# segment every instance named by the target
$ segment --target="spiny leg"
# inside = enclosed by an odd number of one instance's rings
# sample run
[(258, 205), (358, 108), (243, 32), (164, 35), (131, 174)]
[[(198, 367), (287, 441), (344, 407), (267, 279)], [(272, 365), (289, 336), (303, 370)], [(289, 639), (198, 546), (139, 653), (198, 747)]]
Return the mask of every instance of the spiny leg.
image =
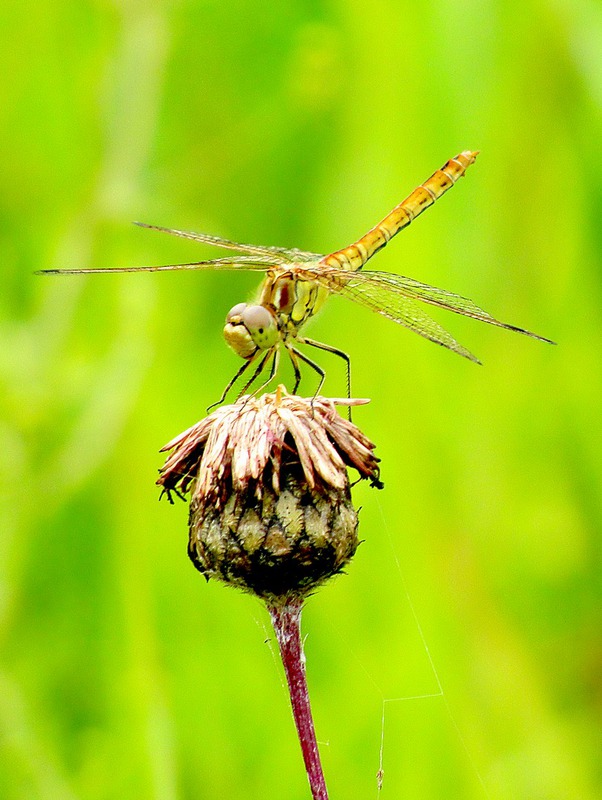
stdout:
[(255, 359), (255, 353), (252, 357), (246, 360), (226, 386), (220, 398), (214, 403), (207, 407), (207, 412), (224, 402), (225, 399), (228, 393), (239, 377), (241, 377)]
[[(298, 368), (298, 364), (295, 363), (297, 358), (312, 367), (320, 376), (320, 381), (314, 395), (314, 399), (319, 393), (325, 380), (325, 372), (321, 367), (298, 350), (290, 345), (286, 345), (289, 355), (294, 366), (296, 375), (300, 374)], [(298, 380), (296, 383), (295, 391), (298, 386)]]
[[(255, 390), (253, 394), (257, 394), (267, 387), (274, 377), (278, 369), (280, 355), (278, 347), (276, 347), (267, 352), (265, 357), (259, 367), (262, 367), (264, 363), (266, 363), (269, 355), (273, 352), (272, 364), (271, 364), (269, 376), (265, 382)], [(248, 384), (243, 392), (250, 386), (255, 379), (260, 373), (262, 371), (258, 368), (256, 373)]]
[(258, 366), (252, 376), (247, 382), (241, 390), (238, 395), (237, 400), (247, 391), (263, 370), (268, 359), (271, 354), (271, 349), (265, 352), (265, 354), (260, 360)]
[(326, 344), (307, 338), (298, 338), (297, 341), (307, 345), (312, 346), (325, 351), (336, 355), (342, 358), (346, 363), (347, 385), (347, 399), (351, 399), (351, 375), (350, 358), (348, 354), (343, 351)]
[(291, 361), (293, 367), (295, 378), (295, 382), (292, 393), (294, 396), (297, 392), (301, 379), (301, 372), (299, 368), (298, 361), (294, 353), (296, 352), (290, 345), (285, 345)]

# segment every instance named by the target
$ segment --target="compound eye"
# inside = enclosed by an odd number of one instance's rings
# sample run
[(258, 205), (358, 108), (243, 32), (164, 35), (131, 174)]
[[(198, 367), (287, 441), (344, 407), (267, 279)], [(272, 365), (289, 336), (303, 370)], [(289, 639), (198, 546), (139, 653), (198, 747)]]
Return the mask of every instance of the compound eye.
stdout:
[(237, 313), (241, 313), (243, 323), (250, 332), (254, 331), (262, 333), (261, 329), (268, 328), (273, 322), (273, 315), (265, 307), (256, 305), (258, 306), (248, 306), (242, 311)]
[(226, 319), (226, 323), (231, 323), (235, 317), (242, 317), (244, 311), (247, 307), (247, 303), (239, 303), (232, 308), (228, 313)]
[(255, 305), (257, 306), (247, 306), (242, 313), (242, 321), (245, 327), (249, 332), (254, 342), (262, 349), (266, 349), (274, 345), (278, 340), (278, 328), (276, 320), (273, 314), (266, 307)]

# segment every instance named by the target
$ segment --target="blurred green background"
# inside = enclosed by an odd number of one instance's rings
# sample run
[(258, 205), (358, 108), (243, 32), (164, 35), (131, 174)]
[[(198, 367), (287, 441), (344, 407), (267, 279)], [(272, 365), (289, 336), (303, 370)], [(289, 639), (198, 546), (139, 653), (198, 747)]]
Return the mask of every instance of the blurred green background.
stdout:
[[(496, 316), (558, 340), (556, 348), (451, 315), (437, 317), (485, 363), (480, 368), (362, 309), (334, 297), (308, 333), (351, 353), (355, 395), (373, 399), (354, 419), (378, 445), (385, 491), (357, 486), (363, 543), (347, 573), (310, 599), (304, 617), (310, 688), (331, 798), (520, 798), (589, 800), (601, 796), (602, 635), (601, 572), (602, 8), (595, 0), (411, 3), (398, 0), (131, 2), (43, 0), (34, 4), (9, 1), (0, 10), (0, 271), (0, 529), (0, 796), (4, 799), (298, 800), (309, 793), (265, 610), (256, 600), (203, 580), (186, 558), (186, 505), (159, 503), (155, 482), (162, 444), (203, 416), (239, 363), (220, 338), (228, 308), (252, 296), (259, 276), (245, 273), (39, 277), (40, 268), (157, 264), (219, 256), (213, 249), (134, 228), (134, 219), (256, 242), (330, 252), (356, 239), (449, 158), (466, 147), (482, 153), (464, 180), (372, 263), (468, 295)], [(344, 367), (323, 353), (328, 395), (344, 394)], [(379, 796), (376, 779), (381, 755), (385, 779)]]

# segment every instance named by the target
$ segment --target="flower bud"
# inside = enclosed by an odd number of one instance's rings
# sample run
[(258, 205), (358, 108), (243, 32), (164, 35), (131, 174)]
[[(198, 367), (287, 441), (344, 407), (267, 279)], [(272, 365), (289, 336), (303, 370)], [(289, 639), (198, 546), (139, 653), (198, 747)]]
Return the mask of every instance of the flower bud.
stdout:
[(233, 405), (222, 407), (162, 448), (172, 451), (157, 481), (171, 501), (171, 493), (185, 494), (190, 489), (189, 554), (196, 568), (208, 578), (215, 578), (247, 590), (271, 602), (305, 596), (326, 579), (340, 572), (358, 548), (358, 514), (351, 501), (348, 467), (352, 467), (378, 487), (378, 459), (373, 455), (374, 446), (354, 424), (338, 415), (334, 401), (323, 398), (306, 399), (286, 394), (280, 389), (274, 394), (242, 398)]

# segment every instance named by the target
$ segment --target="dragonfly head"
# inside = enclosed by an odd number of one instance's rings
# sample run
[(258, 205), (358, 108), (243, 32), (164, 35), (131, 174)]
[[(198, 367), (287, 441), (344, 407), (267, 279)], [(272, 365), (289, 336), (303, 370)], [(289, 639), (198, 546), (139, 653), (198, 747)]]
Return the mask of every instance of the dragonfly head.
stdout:
[(241, 357), (245, 359), (251, 358), (259, 350), (267, 350), (276, 345), (279, 339), (279, 332), (277, 320), (274, 314), (265, 306), (240, 303), (233, 307), (227, 315), (224, 331), (224, 337), (228, 345)]

